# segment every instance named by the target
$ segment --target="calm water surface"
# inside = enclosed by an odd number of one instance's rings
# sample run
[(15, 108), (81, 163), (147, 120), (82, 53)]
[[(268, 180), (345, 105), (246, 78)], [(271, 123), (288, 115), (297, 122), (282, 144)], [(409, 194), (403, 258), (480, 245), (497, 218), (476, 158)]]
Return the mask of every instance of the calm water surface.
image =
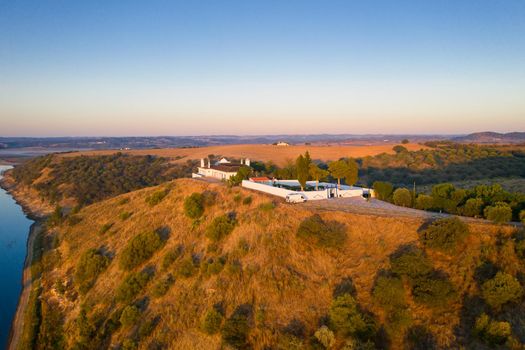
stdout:
[[(16, 204), (12, 197), (0, 188), (0, 298), (0, 348), (4, 348), (7, 344), (11, 323), (16, 311), (17, 304), (21, 288), (21, 283), (23, 267), (26, 254), (26, 243), (30, 227), (33, 221), (26, 218), (20, 206)], [(0, 179), (2, 173), (12, 167), (0, 165)]]

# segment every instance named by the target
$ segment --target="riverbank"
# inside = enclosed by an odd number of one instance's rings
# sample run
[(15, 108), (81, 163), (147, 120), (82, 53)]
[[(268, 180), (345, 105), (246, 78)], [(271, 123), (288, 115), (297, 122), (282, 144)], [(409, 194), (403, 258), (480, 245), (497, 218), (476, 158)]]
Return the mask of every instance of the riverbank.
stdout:
[(22, 209), (27, 218), (34, 221), (30, 228), (26, 244), (26, 253), (21, 281), (22, 287), (15, 315), (11, 327), (9, 336), (8, 349), (18, 349), (25, 328), (31, 325), (26, 325), (26, 319), (31, 319), (31, 317), (27, 317), (30, 296), (34, 286), (32, 267), (35, 250), (35, 242), (39, 236), (43, 231), (43, 220), (52, 210), (51, 206), (45, 203), (27, 188), (23, 188), (16, 185), (12, 177), (8, 171), (0, 181), (0, 185), (16, 202)]

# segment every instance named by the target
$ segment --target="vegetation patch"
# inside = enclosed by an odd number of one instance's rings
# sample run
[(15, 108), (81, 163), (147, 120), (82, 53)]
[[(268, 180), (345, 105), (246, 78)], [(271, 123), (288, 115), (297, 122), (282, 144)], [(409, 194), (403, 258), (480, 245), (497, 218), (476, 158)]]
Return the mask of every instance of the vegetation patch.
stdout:
[(333, 301), (329, 311), (329, 315), (330, 327), (342, 335), (347, 336), (356, 336), (362, 339), (368, 339), (376, 333), (377, 329), (377, 325), (374, 319), (360, 310), (356, 301), (350, 294), (344, 294), (335, 298)]
[(514, 302), (519, 300), (523, 294), (523, 289), (518, 280), (510, 274), (502, 272), (498, 272), (495, 277), (483, 283), (481, 288), (483, 297), (486, 302), (495, 309), (499, 309), (503, 305), (509, 302)]
[(457, 246), (469, 233), (468, 226), (456, 216), (451, 218), (439, 219), (430, 224), (429, 227), (422, 231), (420, 235), (420, 239), (423, 244), (428, 247), (446, 252), (454, 252)]
[(206, 231), (206, 236), (210, 239), (215, 242), (219, 241), (231, 233), (235, 227), (237, 222), (235, 213), (231, 213), (225, 214), (215, 218), (213, 220), (207, 228)]
[(168, 189), (164, 189), (156, 191), (155, 192), (147, 197), (146, 196), (145, 202), (151, 207), (152, 207), (158, 204), (168, 195), (169, 191)]
[(126, 270), (130, 270), (138, 266), (150, 258), (158, 249), (162, 247), (164, 243), (158, 233), (154, 231), (149, 231), (137, 235), (131, 239), (131, 240), (126, 246), (121, 253), (120, 260), (120, 267)]
[(316, 245), (323, 247), (334, 248), (341, 247), (344, 243), (346, 239), (346, 227), (342, 224), (336, 221), (324, 221), (319, 214), (315, 214), (303, 220), (299, 226), (297, 232), (297, 236), (302, 239), (314, 241)]
[(121, 315), (120, 319), (120, 323), (125, 327), (129, 327), (135, 325), (139, 319), (140, 319), (141, 315), (140, 309), (133, 305), (129, 305), (124, 308)]
[(202, 193), (194, 193), (185, 199), (184, 204), (184, 211), (187, 216), (192, 219), (196, 219), (202, 216), (204, 212), (204, 199)]
[(206, 313), (203, 317), (201, 323), (201, 328), (205, 333), (210, 335), (218, 333), (220, 329), (223, 319), (223, 315), (215, 308), (213, 308), (206, 312)]
[(431, 262), (426, 256), (423, 251), (415, 247), (409, 246), (410, 247), (405, 247), (392, 255), (390, 259), (391, 269), (393, 272), (399, 275), (404, 275), (412, 279), (415, 279), (422, 276), (428, 275), (433, 269)]
[(116, 293), (116, 299), (121, 302), (128, 303), (132, 301), (144, 288), (148, 283), (150, 281), (150, 277), (149, 273), (142, 271), (144, 272), (133, 273), (129, 274), (118, 287)]
[(77, 265), (75, 275), (75, 282), (77, 283), (80, 294), (85, 294), (93, 286), (96, 281), (97, 277), (106, 269), (110, 262), (110, 259), (102, 254), (101, 252), (95, 249), (89, 249), (82, 254)]

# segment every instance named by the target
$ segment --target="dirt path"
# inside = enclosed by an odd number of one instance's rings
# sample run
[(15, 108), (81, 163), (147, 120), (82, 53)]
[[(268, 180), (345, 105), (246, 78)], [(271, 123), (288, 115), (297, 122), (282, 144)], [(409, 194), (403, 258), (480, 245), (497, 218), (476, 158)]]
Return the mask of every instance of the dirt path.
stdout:
[(35, 222), (31, 227), (27, 243), (27, 250), (22, 280), (22, 288), (15, 316), (11, 328), (10, 340), (8, 348), (10, 350), (15, 350), (17, 349), (24, 326), (25, 313), (28, 302), (32, 284), (31, 267), (33, 256), (33, 249), (36, 236), (41, 232), (42, 228), (41, 224), (39, 222)]

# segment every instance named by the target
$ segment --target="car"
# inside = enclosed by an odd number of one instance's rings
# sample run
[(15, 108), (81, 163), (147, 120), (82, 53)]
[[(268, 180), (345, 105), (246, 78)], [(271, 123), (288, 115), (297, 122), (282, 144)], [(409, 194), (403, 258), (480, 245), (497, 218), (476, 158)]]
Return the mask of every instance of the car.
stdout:
[(286, 196), (286, 202), (291, 203), (301, 203), (306, 201), (306, 197), (302, 194), (298, 193), (291, 193)]

